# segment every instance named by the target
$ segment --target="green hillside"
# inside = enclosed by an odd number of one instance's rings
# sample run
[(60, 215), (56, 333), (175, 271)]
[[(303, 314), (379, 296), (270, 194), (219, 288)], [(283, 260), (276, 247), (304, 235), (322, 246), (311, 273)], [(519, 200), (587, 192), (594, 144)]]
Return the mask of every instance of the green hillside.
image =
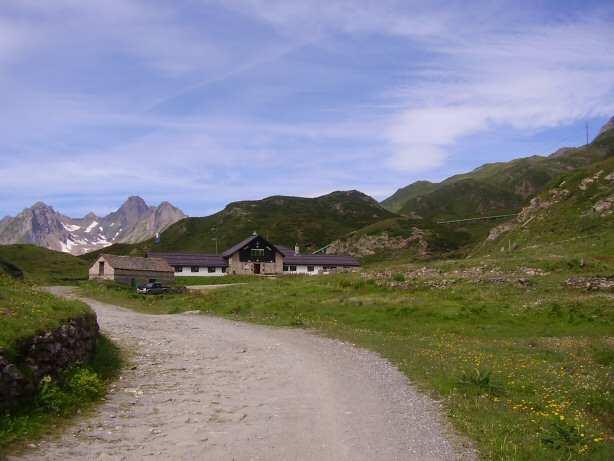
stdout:
[(382, 206), (391, 211), (397, 213), (402, 209), (406, 202), (413, 198), (425, 195), (435, 190), (440, 186), (436, 183), (433, 183), (429, 181), (421, 180), (399, 189), (391, 196), (381, 202)]
[(16, 244), (14, 245), (0, 245), (0, 272), (15, 276), (19, 275), (18, 271), (22, 271), (24, 279), (40, 283), (64, 283), (87, 278), (88, 262), (70, 254), (55, 251), (29, 244)]
[(114, 245), (82, 256), (85, 260), (91, 260), (101, 253), (107, 253), (141, 255), (154, 248), (158, 251), (192, 251), (215, 252), (217, 236), (219, 252), (244, 239), (256, 231), (274, 243), (292, 246), (297, 242), (304, 251), (313, 251), (350, 232), (381, 220), (397, 216), (383, 208), (372, 198), (358, 191), (341, 191), (315, 198), (275, 196), (256, 201), (242, 201), (229, 204), (224, 210), (210, 216), (204, 217), (187, 218), (174, 224), (161, 234), (161, 242), (157, 244), (152, 240), (133, 245)]
[(614, 260), (614, 201), (614, 157), (605, 160), (567, 174), (559, 178), (545, 191), (531, 201), (530, 205), (523, 209), (518, 217), (493, 229), (488, 240), (477, 250), (481, 253), (528, 253), (542, 256), (550, 254), (555, 255), (573, 254), (577, 256), (588, 255)]
[(398, 190), (395, 194), (383, 201), (382, 205), (392, 211), (411, 216), (417, 215), (426, 219), (449, 219), (502, 214), (515, 212), (528, 203), (529, 199), (543, 190), (551, 181), (568, 172), (602, 160), (614, 154), (611, 132), (606, 132), (591, 144), (580, 148), (564, 148), (547, 157), (535, 156), (504, 162), (484, 165), (468, 173), (453, 176), (439, 183), (418, 182)]

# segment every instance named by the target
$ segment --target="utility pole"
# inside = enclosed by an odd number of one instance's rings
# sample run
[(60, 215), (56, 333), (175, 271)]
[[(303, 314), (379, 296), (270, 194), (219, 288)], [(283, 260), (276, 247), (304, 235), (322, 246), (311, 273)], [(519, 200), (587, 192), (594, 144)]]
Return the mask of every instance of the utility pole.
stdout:
[(215, 241), (216, 255), (218, 254), (218, 242), (217, 231), (216, 227), (213, 227), (211, 230), (214, 235), (215, 236), (211, 239)]

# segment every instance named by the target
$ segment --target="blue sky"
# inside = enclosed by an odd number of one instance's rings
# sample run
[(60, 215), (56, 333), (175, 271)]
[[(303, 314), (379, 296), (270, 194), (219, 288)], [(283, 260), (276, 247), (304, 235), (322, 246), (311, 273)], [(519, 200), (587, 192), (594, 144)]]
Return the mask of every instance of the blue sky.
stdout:
[(210, 214), (234, 200), (257, 199), (276, 194), (316, 196), (335, 190), (359, 189), (381, 200), (400, 187), (419, 179), (438, 180), (483, 164), (528, 155), (550, 153), (559, 147), (583, 144), (585, 122), (589, 123), (593, 135), (614, 112), (614, 4), (610, 1), (478, 1), (200, 0), (53, 0), (3, 0), (0, 6), (0, 215), (13, 214), (41, 199), (68, 215), (79, 216), (91, 210), (101, 214), (116, 208), (129, 195), (140, 195), (153, 205), (167, 199), (194, 216)]

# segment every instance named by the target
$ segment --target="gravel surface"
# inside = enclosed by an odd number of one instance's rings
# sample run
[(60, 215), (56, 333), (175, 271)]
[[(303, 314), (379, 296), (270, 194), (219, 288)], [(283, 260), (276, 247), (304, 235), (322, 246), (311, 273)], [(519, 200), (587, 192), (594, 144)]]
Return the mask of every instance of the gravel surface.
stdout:
[[(474, 459), (474, 453), (447, 428), (437, 404), (415, 390), (398, 370), (376, 354), (346, 343), (321, 337), (303, 330), (262, 327), (198, 314), (146, 315), (88, 299), (87, 303), (96, 310), (102, 329), (113, 339), (133, 352), (130, 364), (112, 387), (107, 399), (93, 413), (79, 420), (58, 437), (42, 441), (13, 459), (44, 460), (132, 460), (145, 458), (175, 460), (428, 460)], [(68, 295), (67, 288), (50, 288), (55, 294)]]

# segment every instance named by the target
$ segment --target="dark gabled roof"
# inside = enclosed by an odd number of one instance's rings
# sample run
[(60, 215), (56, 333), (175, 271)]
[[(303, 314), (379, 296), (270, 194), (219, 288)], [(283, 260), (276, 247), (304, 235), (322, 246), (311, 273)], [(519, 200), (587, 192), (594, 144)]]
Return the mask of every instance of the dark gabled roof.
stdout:
[(158, 258), (149, 258), (113, 255), (107, 254), (102, 254), (101, 256), (109, 265), (115, 269), (161, 272), (175, 272), (164, 259)]
[(283, 254), (283, 252), (279, 250), (278, 246), (272, 244), (262, 237), (254, 233), (253, 235), (234, 245), (230, 248), (223, 252), (222, 255), (225, 259), (229, 257), (250, 243), (255, 239), (260, 238), (273, 248), (279, 252)]
[(287, 265), (315, 265), (332, 266), (355, 267), (361, 266), (360, 264), (354, 257), (343, 255), (322, 255), (318, 254), (302, 255), (298, 255), (294, 254), (294, 255), (284, 257), (283, 263)]
[(170, 266), (189, 266), (212, 267), (229, 267), (226, 259), (219, 255), (206, 254), (200, 253), (173, 253), (149, 252), (148, 257), (160, 258), (165, 260)]
[(225, 258), (229, 257), (233, 254), (241, 249), (241, 248), (250, 243), (255, 239), (259, 237), (255, 234), (234, 245), (222, 253), (222, 256)]

